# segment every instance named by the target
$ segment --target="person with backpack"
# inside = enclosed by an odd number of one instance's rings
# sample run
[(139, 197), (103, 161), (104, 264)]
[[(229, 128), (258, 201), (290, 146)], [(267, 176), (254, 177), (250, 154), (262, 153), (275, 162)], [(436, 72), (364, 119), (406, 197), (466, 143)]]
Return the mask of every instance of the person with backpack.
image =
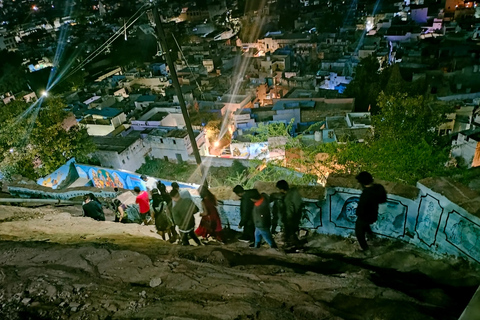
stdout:
[(169, 219), (167, 214), (168, 198), (164, 198), (164, 196), (160, 193), (158, 189), (154, 188), (156, 189), (152, 189), (152, 206), (154, 213), (155, 227), (156, 225), (157, 233), (163, 238), (161, 239), (166, 240), (165, 234), (169, 235), (168, 236), (169, 240), (174, 239), (171, 230), (172, 224)]
[(355, 234), (363, 252), (367, 252), (369, 249), (366, 239), (366, 233), (373, 238), (374, 235), (370, 225), (377, 221), (378, 215), (379, 204), (387, 202), (387, 194), (384, 187), (380, 184), (376, 184), (371, 174), (365, 171), (362, 171), (356, 177), (357, 181), (360, 183), (363, 189), (362, 193), (360, 197), (356, 211), (357, 218), (355, 224)]

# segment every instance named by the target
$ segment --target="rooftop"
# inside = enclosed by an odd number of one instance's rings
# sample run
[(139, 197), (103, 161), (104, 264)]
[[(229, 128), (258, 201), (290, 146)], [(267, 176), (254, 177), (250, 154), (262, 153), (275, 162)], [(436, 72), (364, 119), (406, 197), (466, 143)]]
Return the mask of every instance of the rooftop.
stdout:
[(123, 112), (122, 110), (114, 108), (108, 108), (108, 107), (100, 110), (96, 109), (90, 109), (85, 111), (84, 114), (87, 115), (99, 115), (108, 118), (112, 118), (118, 115)]
[(125, 137), (121, 138), (110, 136), (92, 136), (92, 140), (96, 144), (98, 151), (113, 151), (119, 153), (123, 152), (126, 149), (140, 138), (140, 132), (134, 131)]

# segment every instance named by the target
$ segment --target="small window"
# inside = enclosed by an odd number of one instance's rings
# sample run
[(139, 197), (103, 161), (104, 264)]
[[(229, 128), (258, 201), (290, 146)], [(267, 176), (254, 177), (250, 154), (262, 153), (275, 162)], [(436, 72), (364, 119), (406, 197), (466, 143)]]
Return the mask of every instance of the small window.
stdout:
[(176, 140), (173, 140), (173, 144), (176, 144)]
[(160, 139), (160, 143), (164, 144), (163, 143), (163, 139)]
[(125, 160), (122, 160), (122, 163), (125, 164)]

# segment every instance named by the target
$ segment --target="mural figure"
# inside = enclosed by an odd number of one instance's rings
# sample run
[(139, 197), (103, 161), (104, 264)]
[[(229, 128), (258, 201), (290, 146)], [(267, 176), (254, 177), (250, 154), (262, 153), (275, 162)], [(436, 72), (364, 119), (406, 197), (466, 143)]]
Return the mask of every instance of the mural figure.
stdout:
[(340, 213), (335, 220), (336, 224), (337, 225), (341, 227), (350, 228), (354, 229), (355, 223), (357, 217), (356, 214), (356, 210), (358, 206), (359, 197), (358, 196), (354, 196), (349, 198), (343, 203), (342, 209)]
[(434, 202), (436, 199), (428, 195), (423, 199), (421, 200), (418, 217), (417, 218), (416, 232), (420, 240), (429, 246), (433, 245), (436, 239), (436, 235), (438, 230), (438, 225), (443, 209), (439, 205)]
[(379, 205), (379, 211), (377, 223), (372, 226), (373, 232), (388, 236), (397, 237), (404, 235), (406, 219), (407, 207), (398, 201), (392, 200), (388, 200), (386, 204)]
[(314, 202), (308, 201), (303, 201), (302, 208), (302, 217), (300, 222), (300, 226), (306, 228), (311, 229), (315, 229), (322, 226), (321, 216), (322, 212), (321, 207), (321, 202), (319, 201)]
[[(480, 262), (480, 230), (479, 226), (457, 215), (458, 217), (458, 221), (453, 220), (451, 223), (447, 223), (446, 232), (447, 240), (459, 249), (474, 259)], [(452, 224), (452, 227), (448, 226)]]
[(114, 186), (120, 188), (124, 188), (125, 183), (124, 183), (122, 178), (115, 172), (113, 173), (114, 179)]

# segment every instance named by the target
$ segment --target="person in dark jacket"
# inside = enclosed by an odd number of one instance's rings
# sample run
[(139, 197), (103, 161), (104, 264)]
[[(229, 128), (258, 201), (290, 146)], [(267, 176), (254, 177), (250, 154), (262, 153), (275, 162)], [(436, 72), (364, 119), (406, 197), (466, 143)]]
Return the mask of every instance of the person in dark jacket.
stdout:
[(172, 216), (172, 200), (168, 192), (167, 191), (166, 186), (161, 181), (157, 181), (157, 187), (163, 200), (167, 202), (167, 207), (166, 214), (171, 226), (169, 230), (166, 230), (170, 237), (171, 236), (168, 241), (171, 243), (173, 243), (177, 240), (178, 236)]
[(271, 217), (270, 206), (268, 197), (265, 193), (261, 194), (254, 188), (250, 198), (252, 203), (254, 204), (253, 213), (253, 220), (255, 227), (255, 248), (259, 248), (261, 243), (262, 238), (268, 243), (271, 248), (278, 248), (274, 240), (270, 230), (271, 226)]
[(157, 233), (161, 236), (163, 240), (166, 240), (166, 236), (168, 233), (168, 238), (172, 239), (173, 237), (171, 233), (171, 228), (172, 224), (168, 218), (167, 211), (168, 201), (167, 203), (168, 198), (164, 198), (162, 194), (160, 194), (159, 190), (155, 188), (156, 189), (152, 189), (152, 207), (154, 212), (155, 224), (157, 231)]
[(105, 221), (105, 216), (102, 207), (101, 203), (96, 198), (93, 194), (88, 194), (84, 196), (84, 203), (82, 207), (84, 212), (84, 216), (89, 217), (98, 221)]
[(255, 189), (244, 190), (242, 186), (238, 185), (233, 188), (233, 192), (240, 198), (240, 222), (238, 227), (243, 229), (243, 233), (239, 240), (242, 241), (254, 242), (255, 237), (254, 235), (255, 231), (255, 227), (253, 222), (252, 213), (254, 205), (251, 200), (251, 197), (254, 193)]
[(363, 189), (362, 193), (360, 197), (356, 211), (357, 218), (355, 224), (355, 234), (362, 250), (366, 252), (369, 248), (366, 239), (366, 234), (373, 236), (373, 232), (370, 225), (377, 221), (379, 204), (387, 201), (387, 194), (384, 187), (379, 184), (375, 184), (372, 175), (364, 170), (356, 176), (357, 181), (360, 183)]
[(194, 215), (196, 213), (199, 211), (197, 207), (194, 202), (190, 199), (186, 198), (181, 198), (180, 194), (177, 189), (173, 189), (170, 193), (171, 199), (177, 203), (173, 206), (172, 213), (173, 221), (178, 227), (181, 235), (182, 245), (189, 246), (189, 237), (193, 239), (198, 245), (202, 245), (200, 241), (197, 237), (194, 231), (195, 224)]
[(282, 232), (283, 230), (284, 232), (283, 222), (285, 215), (285, 204), (284, 200), (285, 196), (282, 192), (277, 192), (270, 194), (269, 198), (271, 203), (273, 202), (272, 211), (272, 222), (271, 231), (272, 235), (277, 233), (277, 226), (280, 226)]
[(297, 234), (299, 230), (300, 221), (302, 216), (302, 199), (300, 194), (297, 188), (290, 188), (288, 182), (284, 180), (279, 180), (276, 184), (277, 189), (284, 194), (285, 212), (283, 219), (284, 231), (284, 239), (286, 246), (297, 245), (299, 242)]

